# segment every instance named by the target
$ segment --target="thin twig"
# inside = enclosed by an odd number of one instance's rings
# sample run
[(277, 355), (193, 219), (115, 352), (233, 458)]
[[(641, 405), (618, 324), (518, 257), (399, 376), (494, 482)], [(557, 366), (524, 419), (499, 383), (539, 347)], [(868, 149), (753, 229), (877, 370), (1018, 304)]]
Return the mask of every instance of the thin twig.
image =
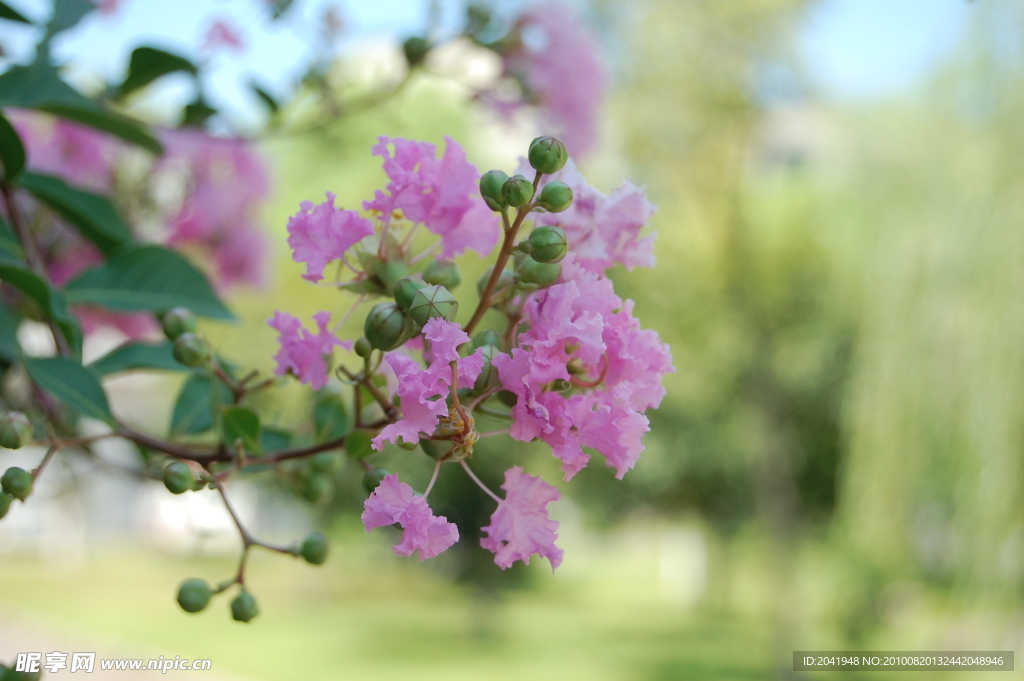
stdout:
[(464, 459), (459, 461), (459, 462), (473, 481), (494, 500), (500, 505), (504, 501), (493, 492), (483, 483), (479, 479), (473, 472)]

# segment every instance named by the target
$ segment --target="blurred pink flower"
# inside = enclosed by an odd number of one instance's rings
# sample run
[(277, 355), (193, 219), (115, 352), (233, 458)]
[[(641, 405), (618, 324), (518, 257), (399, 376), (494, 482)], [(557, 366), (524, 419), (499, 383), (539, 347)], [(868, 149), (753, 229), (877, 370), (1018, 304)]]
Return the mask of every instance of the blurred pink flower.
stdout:
[(446, 399), (449, 393), (452, 380), (451, 361), (457, 361), (458, 387), (466, 388), (472, 387), (483, 366), (483, 350), (479, 349), (468, 357), (460, 358), (457, 347), (471, 339), (457, 324), (450, 323), (440, 318), (432, 318), (423, 326), (423, 337), (432, 342), (428, 368), (423, 369), (417, 361), (399, 352), (393, 352), (386, 355), (385, 360), (395, 372), (398, 380), (398, 395), (401, 399), (402, 418), (384, 428), (372, 442), (373, 448), (379, 451), (383, 449), (385, 442), (397, 442), (399, 437), (408, 442), (418, 442), (421, 433), (432, 435), (440, 417), (449, 414)]
[(284, 312), (277, 311), (273, 317), (267, 320), (268, 325), (277, 330), (280, 349), (274, 358), (277, 363), (275, 373), (281, 377), (292, 372), (302, 383), (307, 383), (316, 390), (325, 386), (328, 380), (329, 365), (326, 358), (330, 355), (333, 347), (350, 347), (335, 336), (328, 328), (330, 312), (320, 312), (312, 316), (318, 327), (318, 333), (314, 334), (303, 328), (300, 320)]
[(167, 220), (167, 242), (172, 246), (195, 247), (211, 262), (214, 282), (223, 290), (238, 285), (261, 285), (265, 279), (266, 252), (265, 239), (257, 224), (257, 213), (269, 194), (270, 185), (269, 174), (263, 160), (246, 140), (213, 137), (197, 130), (164, 130), (161, 136), (167, 151), (156, 168), (157, 178), (184, 176), (186, 187), (183, 199)]
[(559, 491), (538, 477), (524, 473), (519, 465), (506, 470), (503, 488), (506, 492), (505, 500), (500, 503), (492, 516), (490, 525), (480, 528), (490, 536), (481, 539), (481, 546), (495, 553), (495, 563), (503, 569), (507, 569), (518, 559), (528, 564), (531, 556), (535, 554), (548, 558), (553, 570), (561, 564), (564, 552), (554, 544), (558, 537), (558, 523), (550, 519), (547, 504), (560, 499)]
[(355, 211), (341, 209), (334, 206), (335, 194), (328, 192), (326, 201), (315, 206), (309, 200), (300, 203), (300, 211), (289, 219), (287, 229), (289, 234), (288, 243), (293, 251), (293, 260), (306, 263), (307, 270), (303, 278), (315, 282), (323, 279), (323, 271), (327, 264), (343, 257), (350, 248), (362, 239), (374, 233), (372, 223)]
[(237, 51), (244, 49), (244, 43), (236, 27), (226, 20), (219, 19), (213, 22), (207, 32), (202, 49), (209, 51), (215, 51), (222, 48), (228, 48)]
[[(394, 211), (399, 210), (413, 223), (422, 223), (432, 232), (442, 237), (442, 256), (450, 259), (469, 249), (486, 256), (498, 241), (500, 230), (497, 215), (486, 207), (479, 195), (478, 186), (480, 175), (475, 166), (469, 163), (461, 146), (451, 138), (445, 136), (445, 151), (440, 159), (436, 158), (436, 148), (433, 144), (406, 139), (381, 136), (373, 149), (373, 154), (384, 158), (383, 167), (390, 180), (386, 193), (378, 190), (373, 200), (364, 202), (364, 209), (378, 211), (385, 222), (390, 220)], [(395, 147), (393, 156), (389, 146)]]
[(33, 171), (58, 176), (70, 184), (101, 194), (109, 193), (112, 187), (114, 158), (121, 145), (108, 135), (91, 128), (60, 118), (28, 111), (12, 111), (10, 118), (26, 148), (28, 168)]
[(444, 517), (434, 516), (423, 497), (418, 496), (408, 484), (399, 482), (397, 474), (387, 475), (364, 503), (364, 510), (361, 519), (367, 532), (375, 528), (399, 523), (403, 528), (402, 542), (392, 547), (398, 556), (408, 556), (418, 549), (420, 561), (437, 556), (459, 540), (458, 527)]

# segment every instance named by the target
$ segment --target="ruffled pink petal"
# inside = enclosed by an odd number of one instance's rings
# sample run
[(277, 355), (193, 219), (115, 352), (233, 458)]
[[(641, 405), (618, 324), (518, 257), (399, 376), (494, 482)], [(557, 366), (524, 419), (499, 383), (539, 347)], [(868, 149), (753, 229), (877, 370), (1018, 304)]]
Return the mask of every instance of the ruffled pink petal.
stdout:
[(505, 500), (499, 504), (491, 519), (490, 525), (481, 528), (490, 536), (481, 539), (481, 546), (495, 553), (495, 563), (503, 569), (507, 569), (518, 559), (528, 564), (531, 556), (535, 554), (549, 559), (554, 570), (562, 563), (563, 551), (555, 545), (558, 535), (558, 523), (550, 519), (547, 504), (560, 499), (559, 491), (538, 477), (524, 473), (521, 467), (515, 466), (505, 472), (505, 481), (502, 487), (506, 492)]
[(435, 516), (423, 498), (415, 494), (410, 486), (400, 482), (396, 473), (385, 477), (364, 504), (364, 511), (361, 517), (367, 532), (378, 527), (399, 523), (403, 528), (402, 541), (393, 547), (396, 555), (407, 556), (418, 550), (420, 561), (436, 556), (458, 541), (458, 527), (443, 517)]

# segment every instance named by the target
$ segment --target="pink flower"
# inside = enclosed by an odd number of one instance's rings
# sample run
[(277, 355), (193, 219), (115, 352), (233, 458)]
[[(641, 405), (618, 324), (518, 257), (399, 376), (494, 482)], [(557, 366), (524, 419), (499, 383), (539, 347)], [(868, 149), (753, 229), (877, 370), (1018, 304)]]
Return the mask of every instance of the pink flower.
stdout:
[(242, 39), (236, 28), (228, 22), (224, 20), (216, 20), (209, 28), (206, 35), (203, 49), (209, 51), (214, 51), (223, 48), (229, 48), (239, 52), (244, 48), (244, 44)]
[(479, 349), (468, 357), (460, 358), (457, 348), (471, 339), (458, 325), (439, 318), (432, 318), (423, 326), (423, 336), (432, 342), (428, 368), (424, 369), (414, 359), (398, 352), (389, 353), (384, 359), (394, 371), (398, 380), (398, 395), (401, 399), (402, 419), (385, 427), (373, 441), (373, 448), (379, 451), (383, 449), (385, 441), (396, 442), (399, 437), (408, 442), (418, 442), (421, 433), (428, 435), (433, 433), (440, 417), (447, 415), (449, 409), (445, 399), (451, 391), (452, 373), (450, 362), (457, 361), (458, 387), (465, 388), (472, 387), (483, 366), (483, 350)]
[[(665, 393), (661, 381), (664, 374), (674, 371), (668, 346), (662, 343), (655, 332), (643, 329), (632, 315), (633, 303), (616, 297), (609, 279), (581, 268), (570, 254), (563, 262), (563, 282), (532, 294), (524, 304), (523, 315), (529, 330), (519, 335), (518, 346), (508, 355), (497, 355), (493, 361), (505, 388), (518, 396), (512, 411), (511, 437), (524, 442), (539, 438), (551, 446), (553, 454), (561, 460), (566, 479), (571, 479), (590, 459), (582, 448), (591, 447), (602, 454), (620, 479), (635, 464), (643, 449), (643, 435), (648, 429), (648, 421), (642, 412), (659, 405)], [(546, 391), (546, 386), (555, 379), (573, 380), (585, 388), (584, 393), (567, 398), (557, 392)], [(576, 367), (576, 375), (569, 373), (570, 362)]]
[[(440, 159), (436, 158), (436, 148), (433, 144), (405, 139), (382, 136), (372, 150), (374, 154), (384, 159), (383, 167), (390, 180), (386, 193), (378, 190), (373, 200), (364, 202), (364, 209), (378, 211), (385, 222), (390, 220), (394, 211), (399, 210), (412, 222), (424, 224), (430, 231), (442, 237), (442, 256), (450, 259), (469, 249), (477, 251), (480, 255), (487, 255), (497, 242), (500, 231), (497, 215), (487, 208), (478, 194), (479, 172), (468, 160), (460, 144), (445, 136), (445, 151)], [(393, 156), (390, 147), (395, 147)]]
[(373, 224), (355, 211), (338, 209), (334, 206), (335, 194), (327, 192), (327, 201), (315, 206), (307, 200), (300, 204), (301, 210), (289, 219), (287, 228), (289, 233), (288, 243), (293, 250), (293, 259), (297, 262), (305, 262), (308, 267), (304, 279), (315, 282), (323, 279), (323, 271), (327, 264), (343, 257), (348, 250), (360, 240), (373, 234)]
[(559, 500), (561, 495), (558, 490), (544, 482), (541, 478), (524, 473), (521, 467), (515, 466), (505, 472), (505, 481), (502, 487), (506, 492), (505, 500), (499, 504), (491, 519), (491, 524), (482, 528), (489, 536), (481, 540), (481, 546), (495, 553), (495, 563), (503, 569), (507, 569), (518, 559), (528, 564), (531, 556), (535, 554), (548, 558), (554, 570), (562, 563), (563, 551), (555, 545), (558, 535), (558, 523), (550, 519), (547, 504)]
[(570, 160), (564, 168), (554, 175), (545, 177), (545, 183), (551, 179), (560, 180), (572, 187), (574, 199), (570, 208), (561, 213), (546, 213), (538, 215), (537, 224), (559, 226), (567, 234), (570, 252), (576, 254), (576, 262), (591, 272), (601, 273), (618, 262), (631, 271), (635, 266), (652, 267), (655, 263), (653, 252), (654, 234), (641, 237), (640, 234), (657, 208), (647, 200), (643, 189), (627, 181), (608, 195), (602, 194), (588, 184)]
[(408, 556), (418, 549), (421, 561), (438, 555), (459, 540), (458, 528), (444, 517), (435, 516), (423, 498), (415, 494), (412, 488), (407, 484), (399, 482), (396, 474), (387, 475), (365, 502), (361, 519), (367, 532), (375, 528), (399, 523), (403, 528), (402, 542), (392, 547), (397, 555)]
[(330, 312), (320, 312), (313, 316), (320, 330), (316, 335), (303, 328), (300, 320), (286, 313), (278, 311), (274, 315), (267, 324), (278, 331), (278, 341), (281, 347), (275, 357), (277, 363), (276, 374), (282, 376), (290, 372), (297, 376), (300, 381), (308, 384), (316, 390), (327, 384), (329, 367), (326, 359), (334, 346), (347, 347), (343, 342), (338, 340), (328, 329)]
[[(592, 34), (567, 5), (556, 3), (540, 3), (528, 10), (520, 19), (517, 26), (521, 38), (515, 49), (503, 55), (505, 74), (520, 80), (526, 90), (524, 97), (528, 103), (538, 103), (549, 132), (561, 138), (572, 155), (579, 157), (589, 152), (598, 137), (598, 112), (606, 88), (606, 76), (598, 45)], [(497, 101), (498, 109), (509, 109), (510, 103)], [(498, 96), (490, 92), (486, 97), (495, 101)]]
[(176, 179), (185, 185), (182, 200), (169, 211), (167, 241), (170, 245), (194, 249), (211, 261), (215, 283), (222, 289), (238, 285), (258, 285), (264, 282), (267, 251), (264, 238), (257, 225), (258, 210), (266, 200), (270, 186), (269, 174), (263, 161), (246, 140), (211, 137), (199, 130), (163, 130), (161, 137), (167, 151), (156, 168), (157, 182), (166, 182)]
[(107, 193), (111, 190), (114, 158), (121, 147), (113, 138), (94, 129), (67, 120), (25, 111), (15, 111), (11, 117), (11, 122), (17, 130), (26, 148), (28, 166), (32, 171), (59, 176), (70, 184), (98, 193)]

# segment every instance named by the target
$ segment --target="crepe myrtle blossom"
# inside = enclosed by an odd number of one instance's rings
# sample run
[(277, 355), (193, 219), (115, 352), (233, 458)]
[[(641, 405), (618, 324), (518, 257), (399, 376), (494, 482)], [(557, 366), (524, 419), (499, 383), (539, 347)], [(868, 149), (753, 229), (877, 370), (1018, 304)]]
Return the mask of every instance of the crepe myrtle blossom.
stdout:
[[(361, 517), (367, 530), (398, 523), (404, 530), (394, 552), (405, 557), (417, 551), (421, 560), (438, 555), (459, 540), (455, 526), (432, 512), (426, 501), (443, 463), (456, 463), (497, 504), (480, 540), (502, 569), (539, 555), (557, 569), (564, 557), (557, 543), (559, 527), (548, 508), (562, 496), (556, 487), (516, 465), (505, 472), (501, 496), (477, 477), (470, 464), (479, 439), (507, 435), (518, 441), (541, 440), (550, 447), (568, 481), (589, 462), (589, 451), (597, 451), (621, 479), (638, 461), (649, 424), (645, 411), (658, 406), (666, 394), (661, 379), (673, 369), (669, 347), (635, 318), (633, 302), (619, 297), (604, 271), (615, 264), (653, 266), (652, 237), (641, 233), (654, 210), (640, 189), (628, 184), (606, 196), (591, 188), (568, 159), (565, 145), (552, 137), (539, 138), (531, 145), (528, 165), (512, 178), (497, 170), (480, 176), (457, 143), (448, 138), (442, 156), (428, 143), (382, 137), (371, 152), (383, 158), (388, 185), (362, 204), (366, 214), (336, 206), (333, 193), (319, 206), (306, 201), (287, 225), (294, 259), (306, 266), (305, 279), (359, 296), (338, 327), (364, 302), (373, 303), (355, 345), (356, 364), (338, 367), (338, 379), (354, 386), (355, 428), (372, 441), (358, 456), (370, 494)], [(278, 374), (289, 373), (319, 389), (330, 380), (328, 356), (340, 342), (330, 330), (327, 311), (314, 316), (319, 332), (302, 330), (300, 321), (283, 311), (269, 321), (279, 333)], [(462, 278), (453, 262), (428, 258), (439, 247), (444, 258), (470, 248), (490, 253), (499, 215), (506, 234), (493, 266), (477, 282), (476, 310), (464, 317), (452, 292)], [(421, 450), (435, 461), (432, 477), (421, 496), (394, 474), (372, 466), (366, 459), (391, 445)], [(335, 261), (353, 272), (346, 281), (339, 265), (335, 282), (323, 282), (325, 268)], [(438, 238), (432, 245), (411, 238), (421, 225)], [(498, 420), (499, 430), (478, 432), (478, 420)], [(479, 330), (487, 312), (498, 327)], [(480, 210), (488, 219), (466, 219)]]
[(28, 168), (34, 172), (51, 175), (58, 175), (70, 184), (97, 193), (109, 193), (113, 187), (115, 157), (122, 147), (113, 137), (89, 127), (65, 119), (29, 111), (16, 110), (10, 113), (11, 122), (25, 146)]

